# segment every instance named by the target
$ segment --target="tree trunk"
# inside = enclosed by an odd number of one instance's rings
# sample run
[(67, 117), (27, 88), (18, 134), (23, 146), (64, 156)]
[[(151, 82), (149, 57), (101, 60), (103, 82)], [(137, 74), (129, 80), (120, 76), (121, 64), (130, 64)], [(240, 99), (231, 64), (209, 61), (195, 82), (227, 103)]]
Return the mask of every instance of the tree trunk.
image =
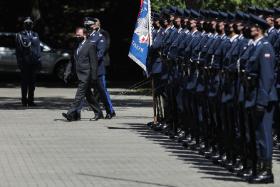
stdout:
[(38, 20), (41, 18), (41, 13), (39, 7), (39, 0), (34, 0), (30, 1), (32, 2), (32, 13), (31, 11), (32, 16), (36, 22)]

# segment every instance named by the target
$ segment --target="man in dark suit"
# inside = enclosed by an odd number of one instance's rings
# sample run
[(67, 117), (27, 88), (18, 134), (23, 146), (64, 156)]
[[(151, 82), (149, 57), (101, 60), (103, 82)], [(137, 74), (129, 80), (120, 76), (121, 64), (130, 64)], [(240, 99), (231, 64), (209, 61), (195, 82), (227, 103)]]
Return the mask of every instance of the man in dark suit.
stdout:
[(95, 117), (90, 120), (97, 120), (103, 117), (102, 111), (91, 90), (92, 86), (94, 88), (97, 83), (98, 77), (98, 69), (97, 50), (95, 45), (87, 38), (85, 32), (81, 28), (76, 31), (76, 39), (81, 41), (74, 55), (74, 57), (76, 64), (76, 71), (79, 83), (75, 98), (75, 99), (67, 113), (61, 114), (69, 121), (73, 121), (78, 120), (78, 115), (82, 105), (83, 100), (86, 96), (87, 101), (89, 105), (95, 113)]

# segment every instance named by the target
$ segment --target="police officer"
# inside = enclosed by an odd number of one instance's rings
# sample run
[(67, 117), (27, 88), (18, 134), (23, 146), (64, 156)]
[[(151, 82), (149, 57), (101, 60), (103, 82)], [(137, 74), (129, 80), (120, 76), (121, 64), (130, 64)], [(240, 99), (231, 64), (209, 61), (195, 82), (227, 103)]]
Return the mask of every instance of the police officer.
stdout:
[[(95, 91), (99, 94), (101, 100), (104, 105), (107, 115), (106, 113), (105, 119), (110, 119), (116, 115), (111, 103), (111, 100), (106, 88), (105, 78), (106, 72), (105, 66), (104, 63), (104, 58), (107, 47), (106, 44), (106, 39), (104, 35), (100, 33), (100, 23), (99, 19), (96, 18), (86, 17), (84, 22), (85, 26), (89, 33), (89, 39), (93, 45), (95, 45), (97, 50), (98, 64), (98, 79), (97, 83), (95, 87)], [(99, 118), (103, 118), (103, 114), (99, 116)]]
[[(102, 61), (105, 67), (105, 69), (110, 66), (110, 60), (109, 51), (111, 40), (110, 42), (110, 37), (109, 33), (105, 30), (101, 28), (101, 23), (99, 19), (95, 19), (97, 20), (96, 25), (98, 29), (100, 34), (104, 36), (106, 45), (105, 50)], [(111, 116), (107, 115), (106, 119), (109, 119), (116, 116), (115, 110), (114, 110), (110, 95), (107, 89), (106, 76), (106, 72), (107, 74), (106, 70), (105, 72), (100, 78), (103, 84), (106, 95), (106, 99), (109, 104), (110, 108)]]
[(251, 34), (254, 40), (254, 46), (255, 46), (253, 55), (249, 58), (249, 63), (246, 68), (247, 78), (251, 84), (254, 88), (250, 90), (250, 94), (246, 104), (251, 106), (251, 110), (254, 112), (255, 116), (254, 120), (256, 141), (255, 143), (256, 147), (257, 164), (256, 171), (253, 176), (249, 181), (251, 183), (274, 183), (274, 178), (272, 172), (272, 150), (273, 146), (272, 141), (272, 132), (273, 116), (275, 108), (275, 103), (277, 100), (277, 94), (275, 86), (275, 54), (273, 48), (271, 44), (264, 36), (266, 30), (269, 29), (269, 25), (262, 19), (256, 16), (251, 15), (251, 19), (255, 24), (251, 28)]
[(40, 62), (41, 53), (40, 42), (38, 34), (36, 32), (32, 31), (33, 27), (33, 22), (31, 17), (26, 17), (23, 22), (24, 30), (16, 34), (16, 52), (17, 62), (18, 66), (21, 71), (21, 90), (22, 98), (21, 96), (22, 105), (26, 107), (27, 106), (37, 106), (34, 102), (34, 95), (36, 80), (36, 73), (40, 70), (41, 66), (41, 60)]

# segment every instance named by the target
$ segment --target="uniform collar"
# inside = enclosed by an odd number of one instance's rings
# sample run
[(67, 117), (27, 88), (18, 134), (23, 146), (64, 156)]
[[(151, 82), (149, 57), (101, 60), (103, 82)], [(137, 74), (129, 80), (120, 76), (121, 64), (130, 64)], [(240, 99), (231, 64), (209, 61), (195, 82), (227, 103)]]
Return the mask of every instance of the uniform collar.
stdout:
[(182, 30), (182, 28), (179, 28), (178, 31), (179, 34)]
[(270, 27), (267, 33), (270, 33), (274, 28), (274, 26)]
[(197, 28), (196, 30), (192, 32), (192, 36), (193, 35), (197, 32), (198, 32)]
[(170, 26), (166, 28), (165, 31), (166, 33), (170, 28), (171, 30), (171, 26)]
[(230, 38), (230, 42), (232, 43), (233, 41), (239, 37), (239, 35), (235, 34), (234, 36)]
[(216, 39), (218, 37), (218, 33), (215, 33), (213, 37)]
[(243, 34), (240, 34), (238, 38), (239, 39), (244, 39), (244, 38)]
[(100, 31), (100, 27), (98, 30), (95, 30), (89, 35), (92, 36), (99, 32)]
[(260, 38), (256, 40), (253, 42), (254, 46), (257, 46), (259, 44), (260, 40), (261, 40), (265, 37), (260, 37)]
[(95, 35), (96, 31), (95, 30), (89, 35), (91, 36)]
[(248, 44), (249, 45), (254, 45), (254, 41), (251, 39), (249, 39)]
[(225, 36), (227, 35), (223, 34), (221, 35), (221, 39), (223, 39), (227, 37)]

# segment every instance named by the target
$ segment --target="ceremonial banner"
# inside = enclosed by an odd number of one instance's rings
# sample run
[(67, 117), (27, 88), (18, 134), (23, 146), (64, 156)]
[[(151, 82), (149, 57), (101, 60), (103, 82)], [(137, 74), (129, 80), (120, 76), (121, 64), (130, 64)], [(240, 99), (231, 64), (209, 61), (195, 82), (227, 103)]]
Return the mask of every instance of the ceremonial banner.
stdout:
[(140, 11), (138, 17), (137, 22), (132, 41), (130, 49), (129, 54), (128, 56), (135, 62), (146, 72), (147, 72), (147, 68), (146, 67), (147, 63), (147, 59), (149, 47), (151, 44), (152, 39), (151, 36), (151, 7), (150, 0), (141, 0), (141, 4)]

